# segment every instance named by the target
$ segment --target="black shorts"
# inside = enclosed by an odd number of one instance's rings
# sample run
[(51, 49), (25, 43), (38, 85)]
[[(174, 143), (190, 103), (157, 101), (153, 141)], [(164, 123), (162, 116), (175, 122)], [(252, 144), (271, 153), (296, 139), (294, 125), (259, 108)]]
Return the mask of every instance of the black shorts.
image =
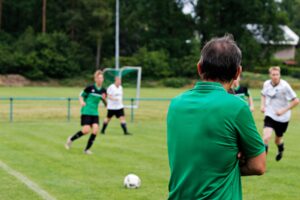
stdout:
[(93, 124), (99, 124), (99, 118), (98, 116), (86, 115), (81, 115), (81, 126), (85, 125), (89, 125), (91, 126)]
[(107, 118), (112, 118), (115, 114), (116, 118), (118, 118), (122, 116), (125, 116), (124, 109), (123, 107), (122, 109), (116, 110), (108, 110), (107, 114)]
[(272, 119), (271, 117), (267, 116), (266, 116), (264, 120), (264, 127), (269, 127), (273, 129), (274, 130), (277, 137), (282, 137), (283, 135), (286, 131), (288, 126), (288, 122), (279, 122)]

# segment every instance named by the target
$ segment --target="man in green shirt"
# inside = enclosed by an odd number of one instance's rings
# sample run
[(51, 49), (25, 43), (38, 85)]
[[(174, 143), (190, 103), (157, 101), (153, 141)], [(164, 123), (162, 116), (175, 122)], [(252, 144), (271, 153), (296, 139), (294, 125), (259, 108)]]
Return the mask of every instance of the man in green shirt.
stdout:
[(265, 148), (262, 140), (256, 128), (251, 112), (247, 103), (240, 98), (230, 94), (226, 91), (231, 88), (233, 81), (241, 74), (241, 51), (230, 36), (223, 36), (225, 37), (213, 39), (206, 44), (201, 53), (201, 57), (198, 66), (198, 71), (202, 81), (198, 82), (193, 89), (183, 93), (172, 100), (168, 111), (167, 122), (167, 138), (169, 162), (171, 174), (169, 184), (169, 200), (187, 200), (210, 199), (235, 200), (242, 199), (241, 180), (241, 175), (262, 175), (265, 170)]
[(101, 86), (104, 80), (103, 76), (102, 71), (98, 70), (94, 74), (94, 78), (95, 82), (94, 84), (86, 87), (81, 93), (79, 99), (81, 106), (81, 123), (82, 129), (76, 133), (72, 136), (68, 137), (65, 147), (68, 151), (71, 147), (72, 142), (84, 135), (89, 134), (92, 129), (92, 134), (91, 134), (86, 147), (84, 151), (85, 154), (92, 154), (91, 148), (97, 135), (99, 128), (99, 121), (98, 106), (101, 100), (106, 106), (106, 89)]

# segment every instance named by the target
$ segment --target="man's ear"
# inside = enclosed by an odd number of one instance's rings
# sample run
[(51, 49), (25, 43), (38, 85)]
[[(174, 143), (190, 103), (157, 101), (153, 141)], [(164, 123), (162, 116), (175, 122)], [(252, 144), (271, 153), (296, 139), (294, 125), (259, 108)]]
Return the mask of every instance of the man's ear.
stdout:
[(242, 67), (240, 65), (237, 70), (236, 75), (235, 75), (233, 80), (237, 80), (237, 78), (241, 75), (242, 71)]
[(198, 73), (201, 78), (201, 67), (200, 60), (197, 65)]

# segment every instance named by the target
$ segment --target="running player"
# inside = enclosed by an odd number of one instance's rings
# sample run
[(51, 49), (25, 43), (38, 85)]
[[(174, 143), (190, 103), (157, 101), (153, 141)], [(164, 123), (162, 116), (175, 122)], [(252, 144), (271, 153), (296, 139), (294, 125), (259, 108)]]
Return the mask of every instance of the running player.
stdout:
[(84, 135), (89, 134), (92, 129), (92, 134), (91, 134), (84, 151), (85, 154), (92, 154), (92, 150), (91, 152), (90, 149), (97, 135), (99, 128), (99, 121), (98, 106), (101, 99), (106, 106), (106, 89), (101, 86), (104, 80), (103, 76), (102, 71), (98, 70), (94, 73), (94, 77), (95, 83), (87, 87), (81, 92), (79, 99), (81, 106), (82, 106), (81, 111), (81, 123), (82, 129), (73, 135), (68, 138), (65, 147), (67, 150), (70, 149), (72, 142)]
[(103, 134), (105, 134), (105, 131), (109, 122), (114, 115), (115, 117), (120, 119), (121, 126), (125, 135), (132, 135), (127, 130), (123, 101), (123, 89), (121, 85), (121, 81), (120, 77), (115, 77), (115, 82), (108, 87), (107, 92), (108, 97), (107, 98), (107, 110), (108, 108), (107, 116), (104, 120), (103, 126), (101, 132)]
[(288, 125), (291, 115), (291, 109), (295, 107), (299, 103), (299, 99), (297, 98), (296, 94), (288, 83), (280, 78), (280, 67), (276, 66), (269, 69), (269, 73), (271, 80), (265, 81), (261, 94), (261, 111), (265, 114), (263, 134), (264, 143), (265, 143), (266, 152), (268, 152), (268, 144), (271, 138), (271, 135), (274, 130), (276, 135), (275, 138), (275, 142), (278, 147), (278, 152), (276, 156), (276, 161), (280, 161), (283, 155), (284, 147), (283, 136), (287, 129)]

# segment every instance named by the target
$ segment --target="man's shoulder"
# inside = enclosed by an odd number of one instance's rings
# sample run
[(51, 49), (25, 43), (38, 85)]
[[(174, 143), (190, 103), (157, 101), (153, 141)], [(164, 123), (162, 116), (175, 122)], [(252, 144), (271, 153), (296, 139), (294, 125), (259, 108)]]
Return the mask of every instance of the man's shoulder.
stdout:
[[(237, 105), (241, 104), (242, 105), (246, 103), (240, 98), (234, 95), (227, 92), (221, 92), (223, 93), (218, 93), (218, 96), (216, 96), (218, 102), (223, 102), (225, 104), (237, 104)], [(187, 100), (187, 99), (195, 97), (195, 90), (191, 89), (192, 90), (188, 90), (174, 97), (171, 101), (172, 102), (178, 102)]]
[(114, 84), (110, 84), (107, 89), (108, 90), (114, 89), (115, 85)]
[(85, 92), (89, 92), (93, 90), (94, 88), (94, 84), (89, 84), (91, 85), (87, 85), (84, 90)]
[(189, 96), (190, 93), (191, 95), (192, 89), (185, 91), (179, 94), (173, 98), (172, 97), (172, 101), (175, 100), (173, 101), (179, 100), (183, 98), (188, 98)]
[(289, 86), (289, 83), (285, 80), (281, 79), (280, 82), (281, 85), (284, 86)]
[(189, 90), (184, 92), (183, 92), (172, 98), (170, 102), (170, 106), (175, 106), (179, 104), (180, 106), (182, 102), (182, 101), (187, 100), (185, 99), (189, 98), (189, 97), (188, 93), (189, 94), (191, 90)]
[(105, 87), (103, 87), (100, 89), (100, 93), (106, 93), (107, 91)]
[(271, 81), (272, 80), (266, 80), (263, 85), (264, 87), (268, 85), (270, 85)]
[[(247, 106), (247, 103), (241, 98), (237, 95), (231, 94), (227, 93), (229, 94), (224, 94), (224, 97), (223, 95), (222, 100), (228, 104), (236, 105), (235, 106), (235, 107), (240, 106), (238, 105), (243, 106), (246, 104)], [(247, 90), (247, 88), (243, 88), (246, 90)]]
[(240, 86), (239, 88), (234, 91), (237, 93), (246, 93), (248, 90), (249, 89), (245, 86)]

